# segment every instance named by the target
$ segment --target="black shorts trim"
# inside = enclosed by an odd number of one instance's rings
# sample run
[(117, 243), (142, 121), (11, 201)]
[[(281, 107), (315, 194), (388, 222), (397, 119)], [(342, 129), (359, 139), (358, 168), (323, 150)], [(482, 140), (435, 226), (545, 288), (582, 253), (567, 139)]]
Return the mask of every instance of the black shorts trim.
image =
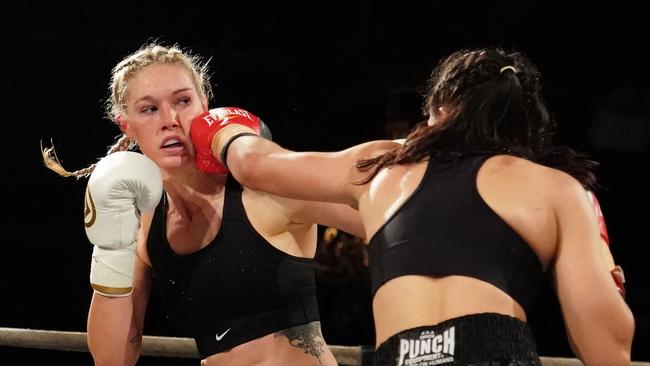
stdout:
[(537, 352), (534, 335), (526, 323), (509, 316), (491, 313), (482, 313), (463, 316), (447, 320), (436, 325), (418, 327), (406, 330), (392, 336), (378, 347), (374, 356), (374, 365), (379, 366), (432, 366), (436, 365), (451, 366), (462, 365), (485, 366), (542, 366)]

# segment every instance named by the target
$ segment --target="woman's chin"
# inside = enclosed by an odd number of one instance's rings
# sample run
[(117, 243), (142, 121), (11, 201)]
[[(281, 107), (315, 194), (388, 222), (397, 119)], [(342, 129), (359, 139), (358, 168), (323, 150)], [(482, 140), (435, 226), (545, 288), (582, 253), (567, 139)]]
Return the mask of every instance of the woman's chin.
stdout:
[(166, 156), (161, 158), (157, 160), (157, 163), (162, 170), (171, 171), (169, 172), (175, 171), (189, 169), (195, 165), (194, 161), (183, 156)]

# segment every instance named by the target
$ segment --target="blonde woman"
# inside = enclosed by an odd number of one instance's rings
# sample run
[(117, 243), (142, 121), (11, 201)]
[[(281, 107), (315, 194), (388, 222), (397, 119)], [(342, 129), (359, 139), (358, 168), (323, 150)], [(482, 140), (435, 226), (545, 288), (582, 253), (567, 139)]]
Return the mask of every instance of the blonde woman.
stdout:
[[(89, 347), (96, 365), (134, 365), (139, 357), (143, 324), (151, 286), (157, 286), (169, 319), (183, 335), (194, 338), (204, 365), (332, 366), (337, 364), (321, 333), (312, 263), (316, 248), (317, 223), (338, 228), (358, 236), (364, 235), (358, 213), (347, 205), (288, 199), (243, 187), (230, 175), (218, 170), (205, 172), (197, 169), (189, 128), (193, 117), (208, 110), (210, 93), (206, 64), (198, 57), (179, 47), (147, 44), (118, 63), (113, 70), (107, 114), (120, 128), (122, 136), (99, 163), (75, 172), (69, 172), (60, 165), (52, 149), (43, 150), (46, 164), (60, 175), (82, 177), (90, 175), (87, 192), (87, 211), (97, 213), (86, 222), (88, 237), (95, 246), (91, 268), (91, 282), (94, 292), (88, 315)], [(124, 152), (137, 144), (142, 153)]]

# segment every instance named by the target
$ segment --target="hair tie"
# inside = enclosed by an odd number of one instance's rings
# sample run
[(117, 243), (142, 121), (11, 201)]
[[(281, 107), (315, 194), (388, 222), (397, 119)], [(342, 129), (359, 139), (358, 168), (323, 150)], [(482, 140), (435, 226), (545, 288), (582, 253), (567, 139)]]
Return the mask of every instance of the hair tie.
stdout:
[(516, 74), (517, 72), (517, 71), (514, 66), (508, 65), (509, 66), (505, 66), (500, 69), (500, 73), (501, 75), (504, 71), (509, 69)]

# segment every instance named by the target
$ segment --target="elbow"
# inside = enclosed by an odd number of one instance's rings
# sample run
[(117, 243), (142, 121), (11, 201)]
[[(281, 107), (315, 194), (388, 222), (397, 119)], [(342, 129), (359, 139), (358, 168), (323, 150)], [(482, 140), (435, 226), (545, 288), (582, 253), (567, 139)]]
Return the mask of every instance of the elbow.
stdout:
[(123, 352), (112, 350), (106, 350), (100, 351), (96, 349), (91, 351), (91, 353), (95, 366), (135, 366), (139, 358), (141, 349), (141, 342), (136, 345), (134, 344)]
[(621, 318), (619, 332), (618, 331), (616, 339), (620, 350), (621, 364), (629, 364), (631, 361), (631, 349), (633, 341), (635, 330), (635, 320), (633, 315), (630, 309), (626, 305), (625, 309), (624, 314)]
[(631, 353), (630, 349), (625, 349), (627, 350), (623, 350), (619, 356), (619, 359), (616, 361), (621, 363), (619, 364), (621, 365), (630, 365), (632, 361), (631, 357)]
[(601, 340), (595, 348), (595, 352), (587, 353), (582, 354), (581, 359), (585, 365), (610, 365), (614, 366), (631, 364), (631, 350), (634, 333), (634, 320), (630, 313), (625, 322), (622, 318), (617, 327), (609, 332), (609, 341)]
[(584, 357), (579, 359), (586, 366), (629, 366), (631, 363), (631, 355), (628, 349), (624, 351), (608, 353), (608, 355), (601, 357)]
[(95, 366), (135, 366), (139, 356), (139, 350), (137, 353), (126, 355), (122, 354), (119, 352), (99, 352), (93, 351), (91, 353), (93, 360)]
[(96, 337), (89, 337), (88, 342), (88, 348), (94, 362), (95, 366), (135, 366), (141, 354), (142, 338), (140, 337), (133, 337), (120, 346), (117, 344), (113, 344), (107, 345), (105, 338), (100, 339), (96, 339)]

